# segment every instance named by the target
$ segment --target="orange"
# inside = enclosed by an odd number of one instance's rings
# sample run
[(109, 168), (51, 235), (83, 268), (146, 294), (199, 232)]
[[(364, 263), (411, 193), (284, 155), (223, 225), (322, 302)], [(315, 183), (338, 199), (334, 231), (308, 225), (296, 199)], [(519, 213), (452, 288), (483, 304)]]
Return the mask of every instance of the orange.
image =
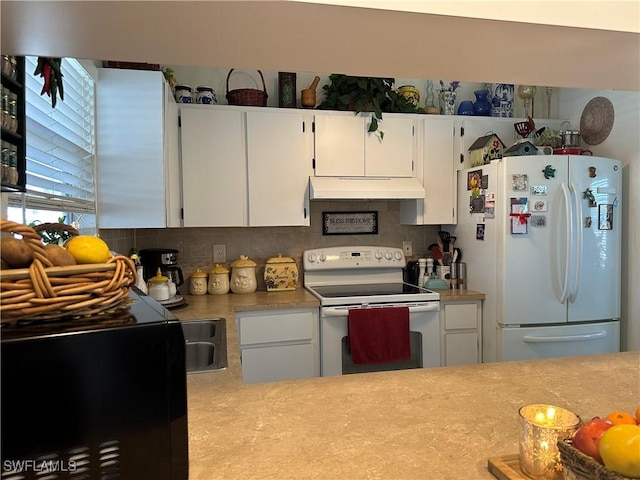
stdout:
[(604, 418), (609, 421), (614, 425), (629, 424), (633, 425), (637, 425), (638, 422), (634, 416), (626, 412), (622, 411), (614, 411)]
[(636, 413), (636, 419), (639, 424), (640, 424), (640, 404), (639, 404), (636, 409), (635, 415)]

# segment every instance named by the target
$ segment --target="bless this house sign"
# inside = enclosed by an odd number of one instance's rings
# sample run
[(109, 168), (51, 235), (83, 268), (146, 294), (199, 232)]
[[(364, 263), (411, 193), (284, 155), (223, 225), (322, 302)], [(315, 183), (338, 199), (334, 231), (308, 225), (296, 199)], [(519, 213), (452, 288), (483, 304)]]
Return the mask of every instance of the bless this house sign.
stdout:
[(323, 212), (323, 235), (375, 234), (378, 234), (378, 211), (372, 212)]

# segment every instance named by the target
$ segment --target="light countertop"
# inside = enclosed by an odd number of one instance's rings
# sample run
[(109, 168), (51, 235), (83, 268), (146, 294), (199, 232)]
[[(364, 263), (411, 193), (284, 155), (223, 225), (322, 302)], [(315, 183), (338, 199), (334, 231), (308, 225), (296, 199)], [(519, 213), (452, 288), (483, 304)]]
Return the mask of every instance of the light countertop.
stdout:
[(213, 373), (188, 378), (190, 479), (383, 479), (466, 480), (495, 478), (487, 469), (487, 458), (518, 453), (517, 410), (527, 403), (547, 403), (568, 408), (584, 418), (606, 414), (615, 409), (634, 411), (640, 400), (640, 352), (628, 352), (616, 354), (383, 372), (246, 385), (241, 383), (217, 382)]
[[(494, 479), (487, 469), (488, 457), (518, 454), (517, 409), (527, 403), (548, 403), (568, 408), (584, 418), (606, 414), (615, 409), (634, 411), (640, 400), (640, 352), (383, 372), (254, 384), (243, 384), (234, 315), (236, 311), (276, 308), (316, 308), (318, 300), (301, 288), (293, 292), (258, 292), (248, 295), (186, 296), (188, 307), (173, 311), (182, 321), (222, 316), (227, 319), (229, 369), (218, 372), (188, 375), (190, 480), (231, 479), (398, 479), (453, 480)], [(469, 297), (456, 294), (442, 296), (442, 301), (485, 298), (481, 293), (468, 291)]]

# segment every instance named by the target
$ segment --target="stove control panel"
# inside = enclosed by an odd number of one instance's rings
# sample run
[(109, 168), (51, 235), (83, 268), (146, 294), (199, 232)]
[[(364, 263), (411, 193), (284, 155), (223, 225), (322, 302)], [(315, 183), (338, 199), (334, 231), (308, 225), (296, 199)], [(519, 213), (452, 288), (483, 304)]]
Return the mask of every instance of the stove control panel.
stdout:
[(405, 265), (405, 257), (401, 248), (389, 247), (375, 247), (371, 246), (361, 247), (330, 247), (318, 249), (306, 250), (303, 254), (303, 265), (305, 270), (320, 270), (374, 268), (403, 268)]

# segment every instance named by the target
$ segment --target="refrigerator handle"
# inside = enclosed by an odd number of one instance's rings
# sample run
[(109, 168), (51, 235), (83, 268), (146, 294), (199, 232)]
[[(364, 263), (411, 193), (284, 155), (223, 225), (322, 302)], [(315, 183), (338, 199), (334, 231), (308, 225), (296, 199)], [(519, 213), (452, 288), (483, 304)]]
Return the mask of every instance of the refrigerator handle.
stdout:
[(567, 342), (591, 340), (596, 340), (604, 338), (607, 336), (607, 332), (603, 330), (595, 331), (596, 332), (575, 335), (555, 336), (538, 336), (526, 335), (522, 337), (523, 341), (529, 343), (546, 343)]
[(569, 270), (571, 254), (572, 240), (571, 206), (569, 190), (563, 181), (561, 185), (565, 207), (565, 224), (568, 230), (566, 237), (565, 259), (564, 272), (564, 280), (560, 282), (563, 284), (560, 303), (563, 303), (567, 300), (569, 292), (568, 286), (569, 278)]
[(575, 184), (571, 183), (569, 188), (573, 194), (573, 197), (575, 205), (575, 227), (576, 231), (575, 238), (575, 263), (573, 287), (569, 295), (569, 302), (573, 303), (577, 297), (580, 285), (581, 263), (583, 240), (583, 232), (581, 223), (582, 219), (582, 205), (579, 193)]

